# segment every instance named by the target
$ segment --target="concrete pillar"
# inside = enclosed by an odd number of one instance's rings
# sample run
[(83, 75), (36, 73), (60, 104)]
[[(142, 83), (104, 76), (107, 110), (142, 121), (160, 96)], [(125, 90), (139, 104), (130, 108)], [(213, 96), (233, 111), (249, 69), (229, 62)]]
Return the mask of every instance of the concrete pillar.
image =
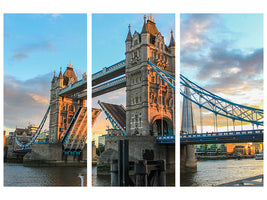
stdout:
[[(186, 98), (184, 96), (183, 101), (182, 114), (181, 133), (191, 134), (196, 132), (196, 128), (194, 120), (192, 102)], [(180, 166), (181, 172), (186, 171), (192, 171), (192, 172), (197, 170), (197, 162), (195, 156), (195, 154), (194, 145), (181, 145), (180, 153), (181, 163), (180, 161)], [(191, 95), (189, 89), (185, 88), (186, 95), (189, 96)]]

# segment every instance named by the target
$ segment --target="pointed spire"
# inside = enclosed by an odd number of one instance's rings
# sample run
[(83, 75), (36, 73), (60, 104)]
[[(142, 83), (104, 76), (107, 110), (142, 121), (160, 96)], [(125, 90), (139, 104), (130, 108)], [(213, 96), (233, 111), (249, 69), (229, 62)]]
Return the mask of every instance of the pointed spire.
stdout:
[(131, 30), (131, 25), (129, 23), (129, 27), (128, 25), (129, 29), (127, 37), (126, 42), (129, 41), (133, 40), (132, 39)]
[(143, 27), (141, 33), (148, 33), (148, 30), (146, 20), (146, 15), (144, 15), (144, 22)]
[(71, 60), (70, 63), (67, 67), (68, 68), (73, 68), (72, 64), (71, 66)]
[(154, 20), (152, 16), (152, 13), (150, 13), (150, 17), (149, 15), (148, 20), (154, 23)]
[(56, 69), (54, 72), (54, 78), (56, 78)]
[(62, 65), (60, 68), (60, 73), (59, 78), (63, 79), (62, 69)]
[(169, 47), (174, 47), (175, 45), (175, 41), (173, 35), (173, 30), (171, 30), (171, 37)]

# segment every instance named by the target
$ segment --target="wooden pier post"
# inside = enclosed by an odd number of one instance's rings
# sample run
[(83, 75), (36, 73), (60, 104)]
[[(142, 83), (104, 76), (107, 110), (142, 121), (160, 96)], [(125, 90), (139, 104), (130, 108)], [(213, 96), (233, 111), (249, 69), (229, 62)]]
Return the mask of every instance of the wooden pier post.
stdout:
[(129, 186), (129, 141), (127, 140), (120, 140), (118, 145), (118, 185), (121, 186)]
[(136, 160), (135, 169), (135, 180), (136, 184), (134, 185), (139, 186), (147, 186), (147, 161), (145, 160), (138, 160), (137, 162)]
[(158, 186), (166, 186), (166, 173), (165, 175), (166, 169), (166, 162), (165, 164), (164, 160), (158, 160), (159, 171), (158, 172)]
[(112, 163), (110, 168), (111, 176), (111, 186), (119, 186), (118, 183), (118, 161), (119, 160), (116, 159), (112, 160)]

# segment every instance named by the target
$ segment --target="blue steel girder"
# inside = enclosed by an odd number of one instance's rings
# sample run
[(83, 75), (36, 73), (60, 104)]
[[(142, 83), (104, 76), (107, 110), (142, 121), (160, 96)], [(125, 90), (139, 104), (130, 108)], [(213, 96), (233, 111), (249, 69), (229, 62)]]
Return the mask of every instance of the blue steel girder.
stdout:
[[(214, 113), (225, 117), (230, 118), (233, 120), (237, 120), (247, 122), (258, 125), (263, 125), (263, 110), (234, 103), (230, 101), (216, 95), (208, 91), (194, 83), (185, 77), (181, 74), (180, 75), (180, 94), (186, 98), (193, 102), (202, 108), (204, 108)], [(190, 96), (188, 96), (185, 92), (185, 87), (187, 87), (190, 91)]]
[(255, 142), (263, 142), (263, 137), (264, 131), (265, 130), (261, 129), (250, 130), (234, 131), (221, 132), (207, 133), (186, 134), (181, 134), (180, 137), (180, 143), (183, 144), (207, 144), (228, 143), (234, 143)]
[(124, 128), (119, 125), (109, 112), (101, 103), (99, 100), (98, 103), (103, 111), (104, 111), (105, 114), (112, 125), (114, 129), (118, 129), (121, 130), (122, 134), (125, 135), (125, 131)]
[(41, 131), (44, 125), (47, 118), (48, 114), (50, 110), (50, 106), (49, 106), (42, 120), (35, 133), (34, 134), (26, 144), (21, 144), (16, 137), (14, 138), (16, 143), (19, 147), (24, 149), (29, 148), (32, 144), (33, 143), (34, 143)]
[(159, 75), (161, 79), (167, 83), (171, 88), (175, 90), (175, 78), (170, 75), (166, 72), (161, 69), (148, 60), (148, 63), (151, 68)]

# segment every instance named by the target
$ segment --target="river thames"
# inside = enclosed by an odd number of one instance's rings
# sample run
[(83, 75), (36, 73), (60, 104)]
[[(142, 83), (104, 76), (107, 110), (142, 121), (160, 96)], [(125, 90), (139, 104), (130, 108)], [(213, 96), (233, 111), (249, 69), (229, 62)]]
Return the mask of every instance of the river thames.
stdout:
[(262, 174), (263, 174), (263, 160), (256, 160), (253, 158), (249, 159), (244, 159), (240, 160), (236, 159), (218, 160), (197, 161), (197, 172), (193, 173), (187, 173), (181, 174), (180, 181), (180, 186), (213, 186), (233, 181), (247, 178)]
[(4, 163), (4, 186), (81, 186), (81, 180), (78, 176), (80, 173), (84, 178), (84, 186), (87, 186), (87, 167), (24, 167), (23, 164), (13, 163)]
[[(92, 170), (92, 186), (110, 186), (111, 180), (111, 179), (110, 175), (97, 175), (97, 167), (93, 167)], [(175, 175), (174, 173), (172, 174), (167, 174), (166, 177), (166, 186), (175, 186)]]

